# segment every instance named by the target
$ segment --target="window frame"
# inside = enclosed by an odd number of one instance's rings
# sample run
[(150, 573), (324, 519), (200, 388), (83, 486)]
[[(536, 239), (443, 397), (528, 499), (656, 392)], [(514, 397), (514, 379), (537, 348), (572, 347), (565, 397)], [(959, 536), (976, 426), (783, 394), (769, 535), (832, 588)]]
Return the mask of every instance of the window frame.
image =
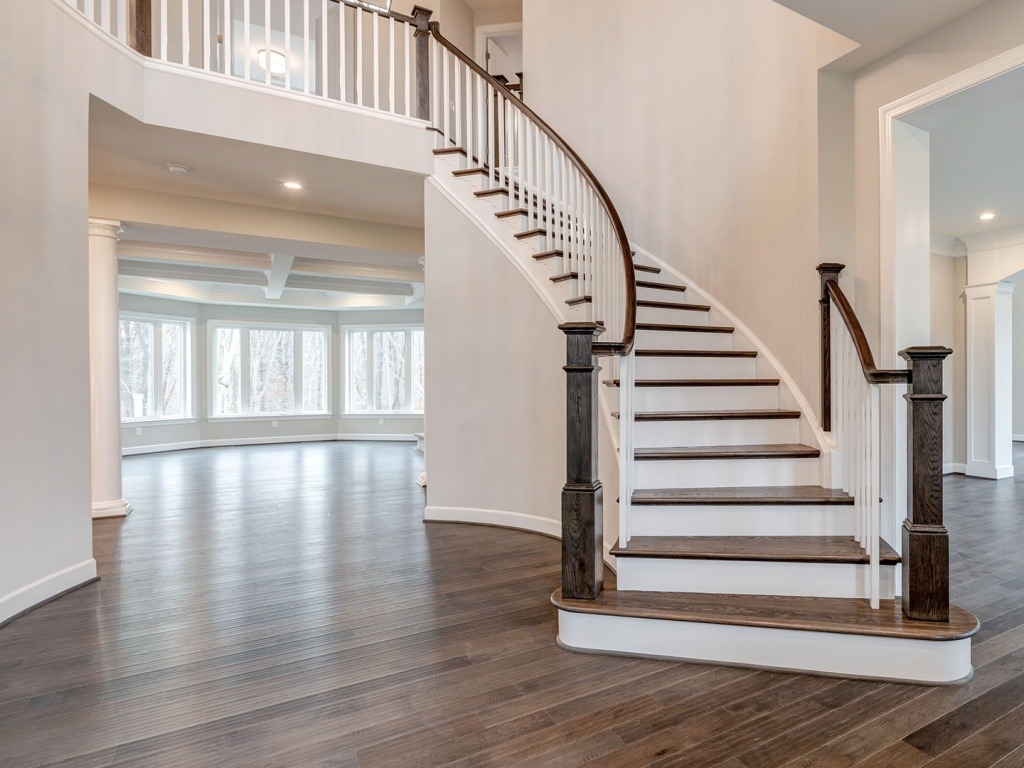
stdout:
[(412, 331), (426, 332), (423, 323), (394, 324), (346, 325), (341, 328), (344, 348), (343, 357), (343, 380), (344, 386), (342, 418), (423, 418), (424, 411), (403, 410), (399, 411), (353, 411), (351, 405), (352, 392), (351, 367), (351, 358), (352, 348), (351, 337), (353, 333), (364, 332), (368, 333), (367, 344), (367, 352), (368, 398), (370, 403), (374, 403), (373, 346), (371, 333), (380, 332), (405, 331), (407, 338), (404, 361), (407, 372), (405, 386), (405, 402), (411, 409), (412, 399)]
[[(217, 320), (207, 322), (208, 364), (207, 386), (208, 404), (206, 420), (210, 422), (223, 422), (297, 420), (307, 420), (333, 418), (333, 366), (332, 359), (334, 326), (327, 324), (260, 321), (243, 321)], [(295, 336), (293, 342), (293, 397), (297, 409), (292, 411), (251, 413), (251, 349), (248, 336), (252, 330), (281, 331), (291, 331)], [(216, 385), (217, 355), (216, 334), (219, 329), (237, 329), (240, 333), (239, 346), (240, 368), (239, 384), (240, 410), (239, 414), (221, 414), (216, 412)], [(297, 410), (304, 406), (302, 332), (317, 331), (325, 333), (324, 358), (324, 411)]]
[[(183, 395), (183, 413), (179, 416), (162, 416), (162, 398), (154, 398), (154, 411), (160, 410), (160, 415), (121, 419), (122, 428), (163, 425), (188, 424), (196, 422), (196, 369), (195, 360), (197, 321), (194, 317), (119, 310), (118, 315), (118, 330), (123, 319), (154, 324), (153, 352), (151, 373), (155, 388), (163, 384), (156, 372), (162, 369), (162, 355), (163, 335), (159, 325), (164, 323), (184, 325), (183, 342), (185, 348), (182, 353), (185, 369), (182, 382), (186, 385)], [(120, 385), (120, 349), (119, 352), (119, 401), (121, 396)]]

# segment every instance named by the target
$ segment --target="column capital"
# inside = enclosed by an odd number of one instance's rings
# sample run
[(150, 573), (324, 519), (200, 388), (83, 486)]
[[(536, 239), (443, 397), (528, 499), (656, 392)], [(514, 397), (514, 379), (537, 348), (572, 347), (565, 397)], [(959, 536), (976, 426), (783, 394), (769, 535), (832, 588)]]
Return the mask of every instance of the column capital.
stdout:
[(108, 237), (116, 240), (123, 231), (123, 227), (121, 221), (89, 217), (89, 235), (97, 237)]
[(964, 295), (969, 298), (975, 298), (989, 296), (994, 296), (1000, 294), (1012, 295), (1015, 287), (1015, 283), (1001, 282), (967, 285), (964, 289)]

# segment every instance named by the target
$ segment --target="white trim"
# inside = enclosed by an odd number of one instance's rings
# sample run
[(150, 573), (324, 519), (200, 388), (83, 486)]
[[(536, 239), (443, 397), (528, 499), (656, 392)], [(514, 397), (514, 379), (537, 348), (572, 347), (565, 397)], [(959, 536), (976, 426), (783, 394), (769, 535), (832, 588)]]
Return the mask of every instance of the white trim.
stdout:
[(1013, 434), (1012, 438), (1014, 442), (1024, 442), (1024, 434)]
[(712, 662), (725, 665), (808, 672), (847, 677), (893, 680), (933, 684), (966, 682), (973, 675), (970, 638), (940, 642), (936, 641), (771, 628), (578, 613), (558, 610), (558, 643), (568, 649), (688, 661)]
[(97, 565), (93, 557), (77, 564), (53, 573), (15, 590), (0, 598), (0, 625), (48, 601), (97, 578)]
[(126, 499), (119, 499), (110, 501), (92, 503), (92, 519), (125, 518), (132, 512), (132, 506)]
[(329, 433), (320, 435), (310, 435), (211, 439), (130, 447), (122, 449), (122, 456), (129, 456), (204, 448), (295, 443), (349, 441), (396, 442), (416, 442), (415, 435), (402, 433), (382, 434), (340, 434)]
[(943, 474), (966, 474), (966, 464), (960, 463), (949, 463), (944, 465), (943, 470)]
[(148, 454), (199, 448), (203, 446), (199, 440), (174, 443), (167, 443), (133, 447), (126, 447), (122, 449), (122, 456), (128, 456)]
[(285, 414), (267, 414), (232, 416), (212, 416), (206, 417), (205, 421), (212, 423), (255, 422), (318, 420), (334, 419), (333, 414), (329, 413), (318, 414), (314, 413), (307, 414), (303, 413), (295, 414), (287, 413)]
[(1010, 478), (1014, 476), (1014, 465), (995, 466), (990, 462), (980, 462), (968, 461), (966, 468), (966, 474), (972, 477), (995, 480), (1000, 480)]
[(418, 412), (398, 411), (400, 412), (365, 413), (343, 413), (338, 417), (342, 419), (390, 419), (394, 418), (407, 419), (424, 419), (424, 412)]
[[(472, 524), (525, 531), (542, 535), (561, 540), (561, 523), (559, 519), (548, 518), (511, 511), (476, 508), (427, 506), (424, 510), (424, 522), (439, 522)], [(616, 559), (610, 555), (611, 544), (605, 541), (603, 561), (613, 571), (616, 567)]]
[(474, 60), (487, 71), (485, 56), (486, 52), (485, 48), (487, 39), (491, 37), (514, 32), (523, 32), (523, 22), (512, 22), (479, 26), (475, 28), (474, 47)]
[(127, 430), (144, 427), (164, 427), (197, 424), (199, 420), (195, 417), (188, 417), (186, 418), (149, 419), (127, 420), (121, 420), (121, 426), (123, 430)]
[(1024, 245), (1024, 226), (980, 233), (962, 238), (967, 251), (973, 253), (1010, 247)]

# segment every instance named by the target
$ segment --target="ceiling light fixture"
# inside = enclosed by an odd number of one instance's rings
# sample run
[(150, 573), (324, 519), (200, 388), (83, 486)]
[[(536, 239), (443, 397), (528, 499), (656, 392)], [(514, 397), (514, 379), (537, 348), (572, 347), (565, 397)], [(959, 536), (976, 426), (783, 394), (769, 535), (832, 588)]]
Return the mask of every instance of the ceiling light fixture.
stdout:
[(173, 174), (178, 175), (183, 175), (188, 173), (190, 169), (186, 166), (179, 164), (168, 164), (167, 167), (169, 171)]
[(258, 65), (266, 72), (268, 65), (268, 54), (269, 56), (269, 67), (271, 75), (283, 75), (287, 73), (287, 60), (284, 54), (277, 51), (264, 49), (259, 51), (257, 55)]
[(980, 215), (980, 220), (985, 221), (989, 221), (995, 218), (995, 213), (991, 212), (985, 212)]
[(283, 186), (291, 190), (300, 190), (303, 188), (301, 184), (295, 181), (285, 181)]

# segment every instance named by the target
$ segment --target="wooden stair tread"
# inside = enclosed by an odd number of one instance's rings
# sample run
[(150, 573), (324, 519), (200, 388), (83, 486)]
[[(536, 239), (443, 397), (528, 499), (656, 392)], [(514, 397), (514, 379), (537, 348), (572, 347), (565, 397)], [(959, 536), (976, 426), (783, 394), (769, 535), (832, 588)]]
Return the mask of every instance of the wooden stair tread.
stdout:
[(487, 168), (481, 167), (472, 167), (470, 168), (453, 170), (452, 173), (454, 177), (466, 177), (476, 175), (488, 176), (489, 172)]
[(581, 304), (588, 303), (592, 303), (592, 297), (588, 295), (569, 299), (565, 302), (567, 305), (574, 306)]
[(852, 505), (855, 498), (838, 489), (828, 489), (818, 486), (757, 486), (751, 487), (683, 488), (651, 489), (633, 491), (632, 503), (636, 505), (718, 505), (722, 506), (779, 505)]
[(654, 274), (660, 274), (662, 270), (658, 267), (656, 267), (638, 264), (634, 264), (635, 271), (644, 272)]
[[(682, 559), (859, 564), (870, 563), (870, 557), (851, 536), (687, 536), (683, 537), (633, 537), (625, 548), (617, 543), (610, 553), (617, 557), (636, 557)], [(900, 556), (883, 539), (880, 549), (880, 563), (888, 565), (900, 563)]]
[(934, 641), (954, 641), (970, 637), (978, 631), (979, 623), (974, 614), (950, 604), (950, 622), (915, 621), (904, 617), (900, 600), (882, 600), (879, 609), (872, 609), (866, 600), (837, 598), (640, 592), (605, 590), (594, 600), (575, 600), (563, 598), (560, 589), (551, 596), (552, 603), (561, 610), (579, 613), (778, 629), (836, 633)]
[(532, 255), (535, 260), (543, 260), (551, 258), (562, 257), (565, 253), (561, 250), (559, 250), (550, 250)]
[(441, 156), (455, 154), (460, 154), (467, 157), (467, 152), (465, 148), (459, 147), (449, 147), (447, 148), (441, 148), (432, 150), (435, 156)]
[(710, 326), (679, 324), (651, 323), (636, 323), (637, 330), (665, 331), (688, 332), (717, 333), (733, 333), (735, 329), (730, 326)]
[(636, 351), (636, 357), (678, 357), (709, 358), (754, 358), (758, 356), (758, 351), (737, 350), (683, 350), (661, 349), (645, 349)]
[[(801, 412), (796, 410), (773, 409), (769, 410), (722, 410), (639, 412), (634, 414), (635, 422), (686, 421), (715, 421), (796, 419), (801, 416)], [(618, 413), (612, 414), (617, 417)]]
[(774, 459), (801, 458), (817, 458), (821, 455), (819, 449), (800, 444), (758, 444), (757, 445), (695, 446), (639, 449), (634, 450), (634, 459), (643, 461), (660, 460)]
[(711, 307), (707, 305), (668, 302), (648, 300), (637, 300), (637, 307), (669, 309), (685, 311), (695, 311), (710, 312)]
[[(674, 379), (634, 380), (634, 386), (639, 387), (736, 387), (759, 386), (778, 386), (781, 380), (768, 378), (761, 379), (751, 378), (743, 378), (739, 379)], [(609, 386), (620, 386), (620, 379), (605, 380), (605, 384)]]
[(681, 285), (648, 281), (637, 280), (635, 285), (639, 288), (646, 288), (671, 291), (682, 292), (686, 290), (686, 287)]
[(578, 272), (569, 272), (556, 275), (548, 279), (553, 282), (558, 283), (570, 280), (576, 280), (579, 276)]

